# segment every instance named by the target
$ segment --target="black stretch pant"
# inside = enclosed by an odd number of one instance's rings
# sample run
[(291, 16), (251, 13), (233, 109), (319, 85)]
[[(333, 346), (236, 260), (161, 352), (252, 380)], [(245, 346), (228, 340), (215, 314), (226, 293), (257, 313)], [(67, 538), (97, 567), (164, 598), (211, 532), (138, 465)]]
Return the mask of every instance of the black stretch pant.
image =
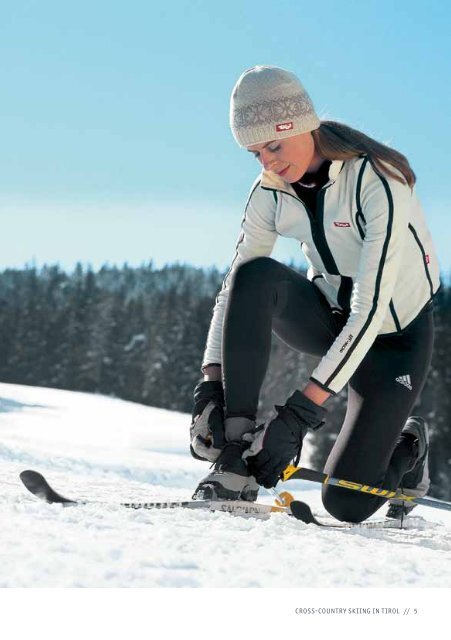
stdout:
[[(412, 460), (411, 444), (404, 441), (397, 445), (400, 433), (425, 382), (431, 361), (434, 329), (431, 304), (400, 335), (378, 336), (348, 383), (348, 401), (346, 417), (323, 471), (334, 477), (395, 490)], [(325, 354), (346, 322), (346, 318), (332, 312), (325, 298), (318, 288), (299, 273), (270, 258), (262, 257), (243, 264), (237, 271), (230, 292), (225, 316), (223, 342), (223, 369), (227, 415), (255, 418), (260, 390), (266, 373), (270, 354), (272, 330), (291, 347), (301, 352), (318, 356)], [(359, 522), (370, 516), (384, 503), (384, 499), (327, 485), (323, 487), (323, 504), (330, 514), (341, 520)], [(397, 376), (410, 374), (413, 391), (396, 381)]]

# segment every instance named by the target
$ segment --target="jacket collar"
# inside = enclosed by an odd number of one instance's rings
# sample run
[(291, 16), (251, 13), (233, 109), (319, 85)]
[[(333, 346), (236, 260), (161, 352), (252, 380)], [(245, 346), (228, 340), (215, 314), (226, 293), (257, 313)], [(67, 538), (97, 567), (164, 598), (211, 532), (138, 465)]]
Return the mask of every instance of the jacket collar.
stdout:
[[(261, 176), (261, 187), (269, 189), (283, 191), (295, 194), (294, 190), (290, 183), (285, 181), (278, 175), (272, 172), (263, 170)], [(344, 161), (340, 160), (333, 160), (329, 168), (329, 182), (334, 182), (337, 178), (344, 165)]]

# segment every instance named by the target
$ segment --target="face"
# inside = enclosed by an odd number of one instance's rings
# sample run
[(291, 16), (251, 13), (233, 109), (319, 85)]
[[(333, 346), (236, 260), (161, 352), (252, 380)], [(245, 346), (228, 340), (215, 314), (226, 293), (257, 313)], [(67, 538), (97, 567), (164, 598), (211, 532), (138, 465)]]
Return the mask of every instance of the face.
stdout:
[(320, 166), (322, 160), (316, 152), (312, 134), (309, 132), (287, 138), (254, 145), (246, 147), (249, 152), (253, 153), (262, 165), (265, 170), (274, 172), (288, 182), (295, 182), (301, 179), (308, 170), (313, 171)]

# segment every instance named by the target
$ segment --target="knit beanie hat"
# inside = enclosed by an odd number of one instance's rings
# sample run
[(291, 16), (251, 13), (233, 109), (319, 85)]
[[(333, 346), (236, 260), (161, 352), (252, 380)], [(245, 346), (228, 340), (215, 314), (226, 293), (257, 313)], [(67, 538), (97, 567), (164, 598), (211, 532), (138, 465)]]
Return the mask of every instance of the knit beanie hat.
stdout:
[(232, 92), (230, 107), (230, 125), (235, 139), (239, 145), (243, 147), (289, 137), (317, 129), (320, 125), (320, 121), (317, 116), (310, 98), (299, 80), (293, 73), (274, 66), (259, 66), (247, 70), (240, 76)]

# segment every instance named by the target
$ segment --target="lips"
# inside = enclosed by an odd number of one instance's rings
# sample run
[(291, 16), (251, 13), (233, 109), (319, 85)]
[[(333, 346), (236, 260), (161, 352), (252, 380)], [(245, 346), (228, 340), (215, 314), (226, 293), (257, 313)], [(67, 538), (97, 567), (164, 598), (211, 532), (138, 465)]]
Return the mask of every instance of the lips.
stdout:
[(279, 172), (278, 173), (279, 176), (281, 176), (285, 175), (289, 168), (289, 164), (286, 168)]

